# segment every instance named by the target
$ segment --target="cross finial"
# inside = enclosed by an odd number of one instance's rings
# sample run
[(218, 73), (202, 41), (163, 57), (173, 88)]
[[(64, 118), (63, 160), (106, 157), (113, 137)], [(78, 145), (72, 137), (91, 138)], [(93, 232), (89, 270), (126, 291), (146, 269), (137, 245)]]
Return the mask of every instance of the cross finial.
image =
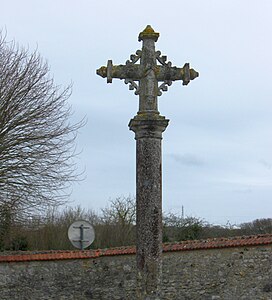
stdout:
[(152, 39), (156, 42), (157, 41), (159, 37), (159, 33), (156, 33), (152, 27), (150, 26), (152, 25), (147, 25), (145, 29), (139, 34), (138, 40), (139, 42), (145, 39)]

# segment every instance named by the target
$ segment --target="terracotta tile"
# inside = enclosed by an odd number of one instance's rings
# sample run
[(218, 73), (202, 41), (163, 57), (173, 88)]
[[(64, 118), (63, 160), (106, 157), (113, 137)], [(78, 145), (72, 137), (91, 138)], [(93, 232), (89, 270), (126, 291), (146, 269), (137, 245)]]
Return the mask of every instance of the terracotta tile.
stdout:
[[(45, 260), (53, 260), (74, 259), (91, 258), (95, 258), (103, 256), (110, 256), (132, 254), (136, 254), (136, 247), (127, 246), (129, 247), (122, 247), (107, 249), (88, 250), (80, 251), (61, 251), (63, 250), (46, 251), (31, 254), (31, 252), (24, 254), (0, 256), (0, 262), (17, 262), (22, 261)], [(194, 241), (188, 241), (176, 243), (168, 243), (163, 245), (163, 252), (180, 251), (186, 251), (202, 249), (211, 249), (220, 248), (239, 247), (248, 246), (265, 245), (272, 244), (272, 234), (265, 234), (267, 235), (247, 236), (227, 238), (216, 238), (204, 240)]]

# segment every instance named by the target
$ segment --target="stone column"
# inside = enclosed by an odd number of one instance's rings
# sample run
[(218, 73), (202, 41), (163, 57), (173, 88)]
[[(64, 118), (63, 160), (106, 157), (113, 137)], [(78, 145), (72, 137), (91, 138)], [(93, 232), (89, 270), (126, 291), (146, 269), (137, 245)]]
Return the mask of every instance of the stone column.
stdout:
[[(135, 138), (137, 142), (137, 185), (136, 190), (137, 222), (136, 226), (137, 236), (136, 254), (137, 260), (138, 298), (140, 300), (160, 299), (162, 236), (162, 196), (161, 163), (161, 145), (162, 133), (166, 128), (169, 121), (159, 114), (158, 107), (158, 98), (162, 93), (162, 91), (167, 91), (172, 82), (178, 80), (182, 80), (184, 85), (186, 85), (200, 74), (189, 67), (189, 63), (186, 63), (183, 68), (173, 67), (171, 62), (167, 62), (167, 57), (160, 52), (155, 50), (155, 43), (159, 37), (159, 33), (155, 32), (151, 26), (147, 25), (145, 29), (139, 35), (138, 40), (143, 42), (142, 46), (142, 50), (138, 50), (127, 60), (125, 65), (113, 65), (111, 60), (108, 61), (107, 67), (103, 66), (97, 70), (97, 74), (107, 79), (108, 84), (112, 82), (112, 78), (124, 79), (126, 84), (129, 84), (129, 89), (135, 89), (135, 94), (139, 96), (139, 110), (136, 116), (129, 122), (129, 129), (135, 132)], [(158, 61), (161, 65), (156, 65)], [(136, 63), (140, 60), (140, 64)]]
[(169, 121), (162, 116), (153, 114), (139, 114), (132, 119), (129, 124), (129, 129), (135, 132), (136, 146), (136, 209), (137, 236), (136, 249), (137, 275), (137, 299), (141, 300), (154, 299), (160, 299), (160, 291), (162, 271), (162, 194), (161, 145), (162, 133), (166, 128)]

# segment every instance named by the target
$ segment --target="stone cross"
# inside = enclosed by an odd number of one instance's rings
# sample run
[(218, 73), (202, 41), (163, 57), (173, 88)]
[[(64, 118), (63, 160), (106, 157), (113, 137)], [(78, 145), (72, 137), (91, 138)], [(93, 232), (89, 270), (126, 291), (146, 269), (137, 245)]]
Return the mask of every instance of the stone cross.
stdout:
[(126, 84), (129, 84), (129, 89), (134, 90), (136, 95), (139, 95), (139, 110), (136, 116), (130, 120), (129, 129), (135, 132), (136, 146), (136, 249), (137, 279), (137, 299), (161, 299), (160, 291), (162, 272), (162, 185), (161, 162), (161, 147), (162, 133), (167, 127), (169, 120), (159, 114), (157, 99), (162, 93), (162, 91), (167, 91), (173, 80), (182, 80), (184, 86), (199, 75), (196, 71), (190, 68), (188, 62), (181, 68), (172, 66), (171, 62), (167, 62), (167, 57), (161, 55), (161, 52), (155, 50), (155, 43), (158, 39), (159, 33), (155, 32), (149, 24), (139, 35), (139, 41), (143, 41), (142, 50), (138, 50), (127, 60), (125, 65), (113, 65), (111, 60), (108, 61), (107, 67), (104, 66), (97, 70), (97, 74), (107, 79), (107, 83), (111, 83), (113, 78), (124, 79)]

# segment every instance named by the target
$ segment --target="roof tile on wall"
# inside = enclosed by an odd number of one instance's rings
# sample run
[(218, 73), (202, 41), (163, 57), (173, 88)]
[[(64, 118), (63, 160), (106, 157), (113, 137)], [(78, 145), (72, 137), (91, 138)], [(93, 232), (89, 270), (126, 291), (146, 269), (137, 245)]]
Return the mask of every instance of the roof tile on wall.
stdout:
[[(54, 260), (96, 258), (104, 256), (127, 255), (135, 254), (136, 250), (135, 246), (125, 246), (127, 247), (122, 247), (106, 249), (88, 250), (79, 251), (81, 250), (70, 251), (66, 250), (48, 251), (23, 252), (1, 255), (0, 256), (0, 262), (21, 262), (25, 261)], [(272, 245), (272, 234), (265, 234), (263, 235), (248, 236), (227, 238), (217, 238), (204, 240), (186, 241), (174, 243), (163, 244), (163, 252), (184, 251), (188, 251), (204, 249), (214, 249), (236, 247), (253, 246)]]

